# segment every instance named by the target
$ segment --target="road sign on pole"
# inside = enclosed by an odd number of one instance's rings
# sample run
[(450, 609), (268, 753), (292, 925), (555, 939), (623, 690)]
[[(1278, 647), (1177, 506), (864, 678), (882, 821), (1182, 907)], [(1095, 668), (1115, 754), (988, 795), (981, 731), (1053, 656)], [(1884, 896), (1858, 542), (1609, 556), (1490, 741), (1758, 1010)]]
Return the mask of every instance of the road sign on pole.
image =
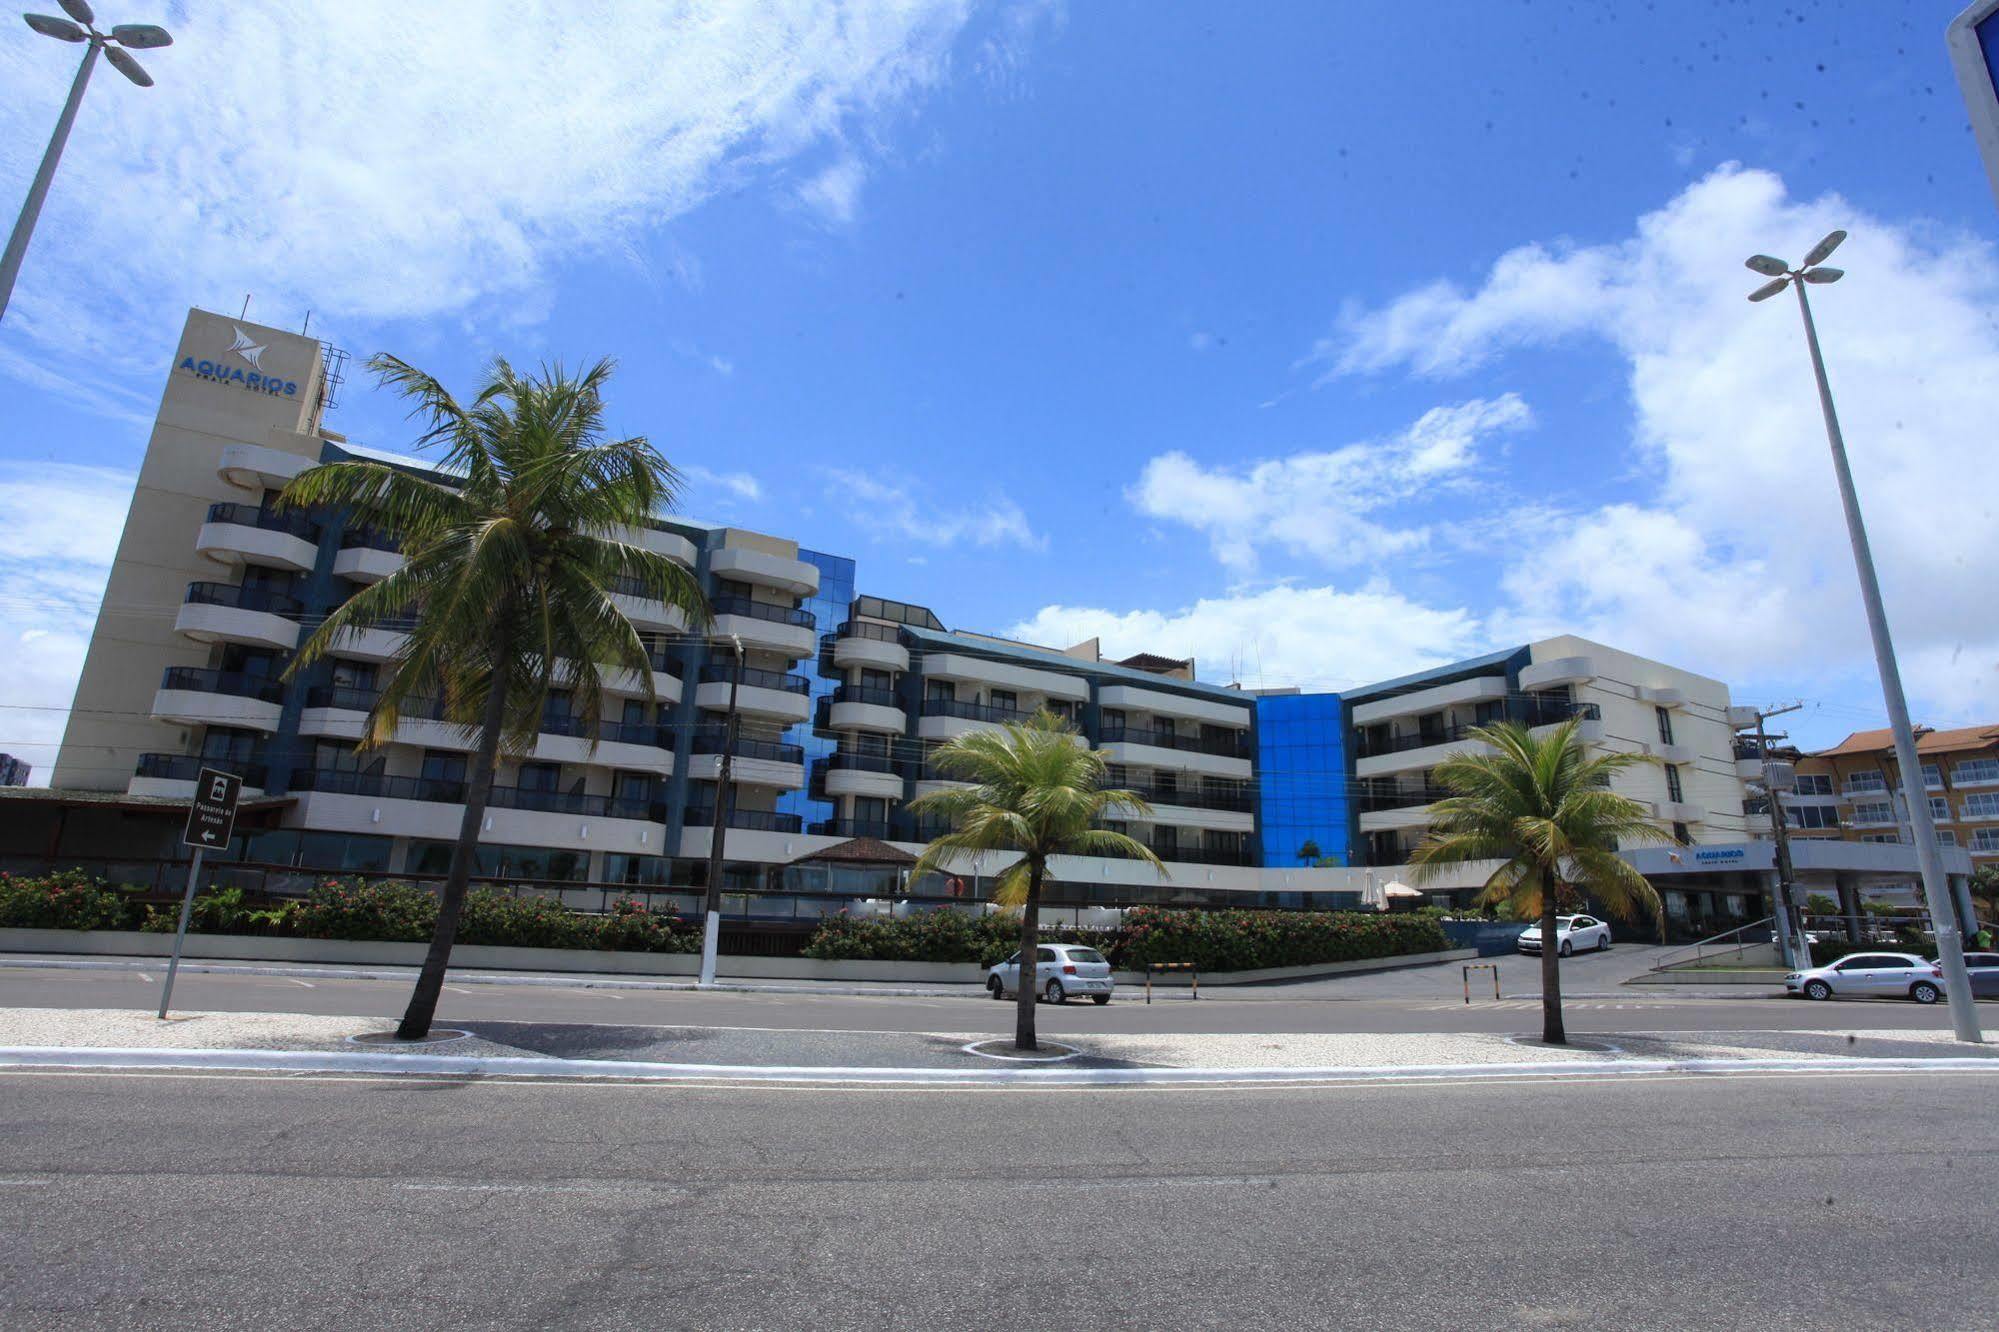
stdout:
[(1994, 193), (1999, 198), (1999, 0), (1975, 0), (1946, 27), (1946, 43), (1953, 69), (1966, 103), (1970, 123)]
[(182, 841), (193, 850), (171, 956), (164, 983), (158, 1018), (166, 1019), (205, 852), (225, 847), (231, 839), (243, 780), (237, 775), (204, 767), (199, 770), (194, 797), (183, 832)]
[(194, 798), (182, 836), (183, 843), (197, 850), (213, 850), (226, 846), (231, 837), (243, 780), (237, 775), (204, 767), (199, 771)]

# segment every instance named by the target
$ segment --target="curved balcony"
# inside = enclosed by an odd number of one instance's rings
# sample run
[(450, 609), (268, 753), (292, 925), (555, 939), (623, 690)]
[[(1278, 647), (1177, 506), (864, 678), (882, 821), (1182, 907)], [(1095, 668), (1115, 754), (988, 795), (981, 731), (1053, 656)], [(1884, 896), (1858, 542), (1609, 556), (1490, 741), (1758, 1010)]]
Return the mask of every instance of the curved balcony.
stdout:
[(1216, 776), (1245, 779), (1251, 775), (1251, 763), (1245, 738), (1234, 734), (1215, 739), (1191, 734), (1115, 726), (1103, 728), (1100, 746), (1109, 762), (1198, 772)]
[(654, 595), (652, 589), (636, 578), (623, 577), (613, 580), (611, 600), (634, 626), (645, 631), (684, 631), (689, 623), (686, 614)]
[(337, 576), (359, 583), (373, 583), (387, 577), (402, 567), (403, 561), (399, 543), (394, 537), (370, 528), (355, 528), (344, 532), (331, 571)]
[(1031, 715), (1021, 710), (949, 699), (928, 699), (923, 702), (918, 728), (918, 735), (924, 739), (947, 740), (969, 731), (1025, 720)]
[(248, 563), (308, 573), (316, 562), (319, 527), (304, 514), (297, 512), (274, 513), (248, 504), (226, 502), (210, 505), (195, 541), (199, 553), (233, 568)]
[(175, 629), (195, 641), (205, 643), (237, 643), (288, 651), (297, 647), (302, 628), (295, 618), (301, 611), (300, 601), (288, 594), (227, 583), (195, 582), (187, 586), (184, 603), (176, 618)]
[[(727, 827), (733, 829), (794, 834), (802, 832), (803, 819), (799, 815), (756, 810), (731, 809)], [(712, 828), (715, 821), (714, 808), (690, 808), (685, 812), (684, 823), (690, 827)]]
[(711, 663), (700, 668), (695, 702), (699, 708), (716, 711), (727, 711), (733, 690), (737, 698), (737, 709), (745, 715), (778, 720), (788, 725), (806, 720), (811, 714), (810, 682), (805, 676), (752, 668), (742, 669), (739, 688), (735, 682), (735, 670), (732, 664)]
[[(764, 787), (785, 791), (800, 790), (806, 781), (802, 746), (780, 742), (739, 737), (729, 746), (731, 785)], [(689, 743), (689, 777), (697, 781), (718, 781), (720, 777), (720, 752), (723, 746), (721, 734), (713, 732), (698, 732)]]
[(153, 717), (186, 725), (211, 725), (275, 732), (279, 723), (283, 693), (281, 683), (272, 679), (197, 667), (169, 667), (164, 673), (152, 706)]
[(837, 818), (815, 822), (810, 831), (815, 835), (853, 839), (865, 837), (886, 841), (892, 836), (892, 825), (886, 820), (866, 820), (847, 818)]
[(863, 621), (842, 623), (833, 640), (832, 659), (835, 666), (842, 669), (859, 668), (883, 669), (898, 672), (908, 671), (910, 661), (909, 649), (901, 642), (900, 631), (890, 626)]
[(135, 768), (135, 775), (128, 787), (128, 794), (174, 798), (191, 798), (200, 772), (204, 768), (233, 773), (242, 778), (244, 794), (261, 793), (268, 782), (267, 769), (263, 763), (181, 754), (148, 753), (140, 755)]
[(847, 795), (901, 800), (904, 794), (904, 782), (892, 758), (886, 755), (836, 753), (826, 758), (823, 775), (824, 791), (829, 798)]
[(233, 444), (224, 448), (219, 455), (218, 472), (223, 479), (231, 484), (254, 491), (281, 490), (295, 477), (317, 465), (316, 458), (253, 444)]
[(820, 573), (818, 567), (805, 561), (745, 547), (726, 546), (714, 551), (710, 557), (710, 570), (714, 576), (776, 588), (793, 596), (808, 597), (819, 591)]
[(853, 730), (900, 735), (906, 731), (907, 719), (894, 690), (842, 684), (833, 691), (827, 717), (828, 726), (836, 730)]
[(1549, 659), (1521, 668), (1518, 674), (1518, 685), (1521, 690), (1530, 691), (1566, 685), (1585, 684), (1597, 677), (1598, 669), (1592, 657), (1584, 655)]
[(681, 700), (683, 691), (682, 677), (684, 669), (677, 647), (657, 646), (648, 649), (647, 656), (650, 669), (646, 678), (635, 671), (608, 663), (601, 663), (599, 667), (602, 689), (613, 694), (643, 696), (647, 693), (646, 680), (649, 679), (651, 695), (656, 702), (677, 703)]
[(328, 649), (332, 654), (380, 664), (394, 659), (407, 641), (408, 633), (406, 628), (390, 624), (377, 624), (365, 627), (347, 627), (336, 633), (329, 642)]
[(748, 646), (780, 653), (793, 661), (812, 656), (817, 651), (816, 617), (808, 611), (740, 597), (715, 597), (711, 603), (714, 614), (712, 634), (724, 637), (735, 635)]

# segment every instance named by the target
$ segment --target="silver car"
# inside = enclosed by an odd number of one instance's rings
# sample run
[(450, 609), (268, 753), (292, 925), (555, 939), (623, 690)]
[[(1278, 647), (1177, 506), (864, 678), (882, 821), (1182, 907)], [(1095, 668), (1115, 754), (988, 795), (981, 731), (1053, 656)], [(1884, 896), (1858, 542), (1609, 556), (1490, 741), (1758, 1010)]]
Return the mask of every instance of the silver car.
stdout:
[(1826, 966), (1791, 973), (1784, 978), (1787, 993), (1819, 1001), (1839, 997), (1906, 997), (1924, 1004), (1934, 1004), (1943, 997), (1941, 969), (1918, 955), (1903, 953), (1855, 953)]
[[(1038, 946), (1034, 985), (1039, 1001), (1064, 1004), (1071, 995), (1087, 995), (1095, 1004), (1104, 1005), (1110, 1001), (1114, 987), (1110, 964), (1096, 949), (1077, 944), (1054, 944)], [(991, 968), (985, 985), (994, 999), (1004, 999), (1018, 994), (1021, 956), (1017, 953)]]
[[(1999, 953), (1971, 951), (1964, 954), (1964, 961), (1970, 981), (1973, 995), (1977, 998), (1999, 998)], [(1932, 964), (1940, 968), (1940, 962), (1933, 960)]]

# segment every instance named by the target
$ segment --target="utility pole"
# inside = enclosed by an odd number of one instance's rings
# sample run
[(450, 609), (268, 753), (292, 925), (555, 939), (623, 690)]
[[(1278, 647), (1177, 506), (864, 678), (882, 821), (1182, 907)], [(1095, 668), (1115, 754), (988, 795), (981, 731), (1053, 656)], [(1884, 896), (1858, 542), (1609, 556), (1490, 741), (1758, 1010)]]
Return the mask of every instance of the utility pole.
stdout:
[(1759, 711), (1756, 729), (1759, 755), (1764, 765), (1764, 786), (1774, 841), (1778, 880), (1775, 913), (1780, 924), (1779, 935), (1792, 955), (1789, 961), (1794, 970), (1811, 966), (1809, 937), (1795, 902), (1795, 880), (1786, 824), (1780, 804), (1779, 794), (1769, 775), (1769, 753), (1770, 739), (1765, 724), (1769, 718), (1800, 710), (1802, 703), (1794, 703), (1781, 708)]
[(704, 936), (698, 984), (705, 987), (715, 982), (721, 912), (721, 883), (726, 835), (732, 806), (732, 751), (738, 735), (738, 697), (743, 673), (744, 651), (739, 637), (730, 635), (734, 657), (728, 705), (718, 766), (718, 775), (705, 896)]

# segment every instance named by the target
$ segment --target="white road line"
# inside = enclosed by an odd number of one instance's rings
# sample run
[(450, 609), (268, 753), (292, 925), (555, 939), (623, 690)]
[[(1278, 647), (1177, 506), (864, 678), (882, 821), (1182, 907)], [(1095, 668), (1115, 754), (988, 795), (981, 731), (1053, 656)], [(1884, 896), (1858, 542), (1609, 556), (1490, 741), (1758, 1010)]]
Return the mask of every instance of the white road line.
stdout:
[(287, 980), (290, 983), (305, 988), (316, 988), (312, 983), (291, 978), (279, 978)]
[(144, 982), (149, 984), (154, 983), (154, 977), (150, 974), (142, 971), (137, 973), (138, 977)]

